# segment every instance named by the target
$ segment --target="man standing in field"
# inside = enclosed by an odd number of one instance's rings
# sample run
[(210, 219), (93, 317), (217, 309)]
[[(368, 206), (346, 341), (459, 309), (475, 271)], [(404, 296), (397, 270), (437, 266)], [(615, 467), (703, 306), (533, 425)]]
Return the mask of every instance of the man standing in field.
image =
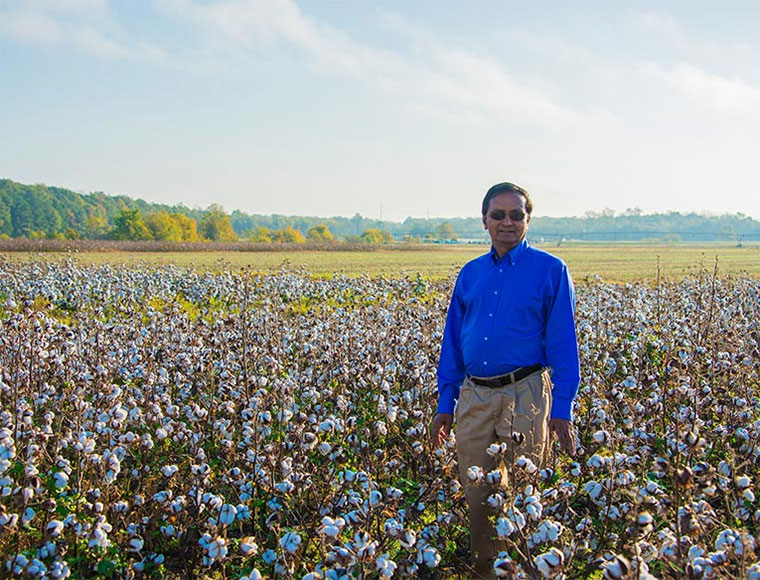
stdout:
[(560, 259), (529, 245), (525, 239), (532, 212), (532, 202), (527, 191), (511, 183), (499, 183), (488, 190), (482, 204), (482, 220), (492, 239), (491, 252), (466, 263), (458, 276), (448, 312), (438, 370), (438, 410), (431, 427), (432, 443), (438, 447), (450, 434), (456, 400), (457, 450), (460, 476), (470, 513), (471, 547), (476, 575), (480, 578), (493, 578), (492, 558), (506, 545), (497, 539), (489, 517), (491, 512), (485, 502), (491, 491), (486, 484), (476, 485), (467, 477), (468, 468), (479, 465), (485, 473), (498, 468), (502, 473), (502, 484), (506, 484), (508, 473), (503, 460), (489, 456), (485, 450), (494, 442), (506, 441), (512, 445), (524, 439), (515, 449), (515, 456), (525, 455), (538, 466), (546, 456), (551, 433), (556, 433), (562, 450), (575, 455), (575, 443), (571, 420), (571, 407), (579, 385), (579, 357), (574, 322), (574, 288), (567, 266)]

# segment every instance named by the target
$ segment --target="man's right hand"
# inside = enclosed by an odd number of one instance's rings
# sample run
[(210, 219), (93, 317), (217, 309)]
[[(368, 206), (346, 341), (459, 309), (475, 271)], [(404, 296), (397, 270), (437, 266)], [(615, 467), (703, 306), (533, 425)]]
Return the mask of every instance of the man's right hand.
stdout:
[(435, 448), (443, 444), (449, 436), (453, 421), (453, 415), (448, 413), (438, 413), (434, 418), (431, 424), (430, 432), (432, 444)]

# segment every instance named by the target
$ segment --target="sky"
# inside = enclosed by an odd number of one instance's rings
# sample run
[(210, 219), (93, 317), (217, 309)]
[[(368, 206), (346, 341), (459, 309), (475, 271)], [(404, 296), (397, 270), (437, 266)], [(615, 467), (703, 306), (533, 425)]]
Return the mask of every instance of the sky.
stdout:
[(760, 220), (760, 1), (501, 0), (307, 1), (279, 0), (0, 0), (0, 176), (24, 183), (37, 183), (201, 208), (213, 203), (250, 213), (383, 218), (477, 216), (484, 191), (495, 182), (512, 181), (531, 191), (537, 216), (583, 215), (586, 211), (640, 209), (645, 213), (668, 211), (746, 214)]

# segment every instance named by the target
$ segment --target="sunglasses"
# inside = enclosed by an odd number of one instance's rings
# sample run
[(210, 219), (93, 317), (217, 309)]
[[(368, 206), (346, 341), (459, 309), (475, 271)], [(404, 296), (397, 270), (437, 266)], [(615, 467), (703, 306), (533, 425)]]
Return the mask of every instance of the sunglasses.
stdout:
[(503, 210), (493, 210), (488, 214), (490, 218), (496, 221), (501, 221), (505, 219), (505, 217), (509, 216), (510, 220), (514, 222), (519, 222), (525, 219), (527, 214), (521, 210), (513, 210), (506, 212)]

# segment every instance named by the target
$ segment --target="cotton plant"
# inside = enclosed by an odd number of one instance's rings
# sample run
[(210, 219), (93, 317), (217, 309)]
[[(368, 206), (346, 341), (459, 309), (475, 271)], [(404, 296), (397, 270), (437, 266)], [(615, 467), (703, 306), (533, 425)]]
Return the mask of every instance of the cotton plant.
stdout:
[[(233, 271), (203, 272), (190, 268), (139, 268), (81, 265), (72, 260), (59, 263), (0, 263), (0, 543), (3, 572), (70, 577), (74, 543), (85, 546), (83, 565), (96, 566), (118, 551), (117, 574), (146, 573), (179, 561), (197, 564), (199, 573), (271, 577), (279, 574), (328, 578), (467, 575), (466, 567), (449, 546), (467, 542), (466, 511), (456, 458), (456, 432), (433, 451), (426, 430), (435, 411), (437, 354), (453, 279), (425, 281), (422, 295), (414, 278), (318, 278), (286, 268), (272, 276)], [(509, 476), (473, 466), (466, 483), (488, 486), (496, 533), (514, 549), (492, 562), (500, 577), (570, 577), (591, 569), (610, 576), (629, 570), (661, 578), (680, 570), (725, 577), (755, 577), (757, 556), (752, 529), (760, 511), (756, 498), (760, 429), (756, 410), (758, 282), (742, 277), (724, 279), (701, 273), (674, 283), (613, 285), (594, 278), (577, 283), (577, 325), (583, 375), (574, 414), (579, 446), (576, 458), (552, 455), (546, 464), (524, 454), (519, 433), (484, 450), (507, 463)], [(1, 540), (18, 537), (18, 547)]]

